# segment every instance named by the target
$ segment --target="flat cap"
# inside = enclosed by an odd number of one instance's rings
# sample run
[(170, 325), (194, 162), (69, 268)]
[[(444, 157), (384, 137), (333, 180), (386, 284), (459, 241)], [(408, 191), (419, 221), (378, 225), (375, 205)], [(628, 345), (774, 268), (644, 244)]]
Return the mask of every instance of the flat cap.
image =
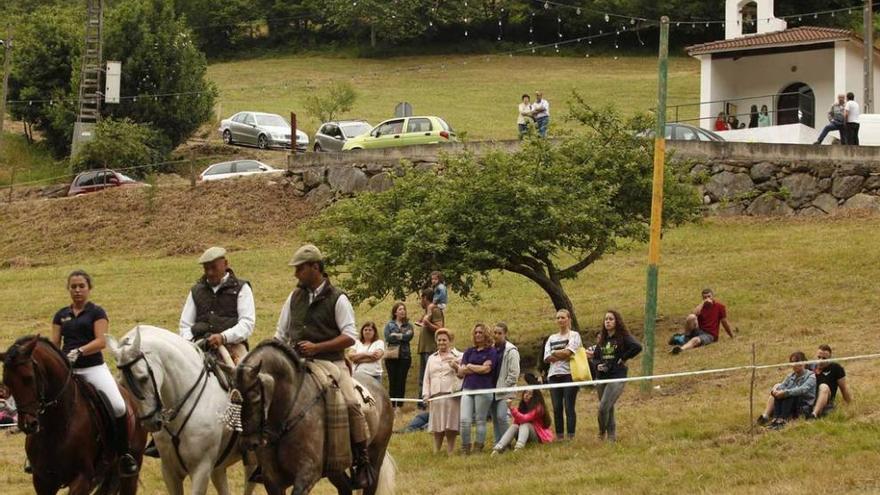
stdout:
[(215, 246), (208, 249), (202, 254), (198, 261), (199, 264), (209, 263), (221, 258), (226, 258), (226, 251), (224, 248)]
[(288, 266), (298, 266), (304, 263), (315, 262), (319, 262), (323, 260), (323, 255), (317, 247), (311, 244), (307, 244), (300, 247), (295, 253)]

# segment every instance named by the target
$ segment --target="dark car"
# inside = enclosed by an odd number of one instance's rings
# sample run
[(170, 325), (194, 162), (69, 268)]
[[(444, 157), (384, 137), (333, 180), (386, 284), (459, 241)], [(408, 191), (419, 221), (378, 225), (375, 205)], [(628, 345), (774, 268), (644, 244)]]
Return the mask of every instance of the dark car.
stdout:
[(71, 184), (67, 196), (73, 196), (100, 191), (108, 188), (119, 187), (131, 187), (146, 186), (148, 185), (137, 181), (121, 173), (108, 169), (100, 169), (98, 170), (91, 170), (78, 174)]

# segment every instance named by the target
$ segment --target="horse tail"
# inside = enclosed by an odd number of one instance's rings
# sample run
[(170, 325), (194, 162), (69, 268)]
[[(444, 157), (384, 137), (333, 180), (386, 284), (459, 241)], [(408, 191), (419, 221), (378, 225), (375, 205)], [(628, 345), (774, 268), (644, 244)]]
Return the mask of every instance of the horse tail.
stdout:
[(381, 467), (378, 478), (376, 495), (394, 495), (396, 491), (396, 475), (398, 470), (396, 461), (394, 459), (391, 454), (386, 451)]

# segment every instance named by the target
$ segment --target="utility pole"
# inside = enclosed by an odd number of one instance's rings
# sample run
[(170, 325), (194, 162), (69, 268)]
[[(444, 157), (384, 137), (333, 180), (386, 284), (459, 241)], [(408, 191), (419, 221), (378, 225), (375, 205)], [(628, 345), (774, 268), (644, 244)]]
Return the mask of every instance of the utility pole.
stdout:
[[(644, 323), (645, 335), (645, 352), (642, 362), (642, 376), (650, 376), (654, 374), (653, 364), (654, 360), (655, 332), (657, 309), (659, 265), (663, 202), (665, 157), (666, 149), (665, 136), (668, 69), (669, 17), (663, 16), (660, 21), (660, 37), (658, 79), (658, 97), (654, 146), (652, 201), (650, 229), (649, 260), (647, 271), (647, 282)], [(650, 393), (651, 381), (641, 381), (642, 393)]]
[(0, 149), (2, 149), (3, 132), (6, 113), (6, 105), (8, 90), (8, 81), (11, 70), (13, 35), (12, 28), (7, 28), (7, 36), (5, 40), (3, 40), (4, 52), (3, 80), (2, 85), (2, 95), (0, 95)]
[(864, 113), (873, 113), (874, 107), (874, 51), (873, 0), (865, 0), (864, 13), (864, 93), (862, 109)]

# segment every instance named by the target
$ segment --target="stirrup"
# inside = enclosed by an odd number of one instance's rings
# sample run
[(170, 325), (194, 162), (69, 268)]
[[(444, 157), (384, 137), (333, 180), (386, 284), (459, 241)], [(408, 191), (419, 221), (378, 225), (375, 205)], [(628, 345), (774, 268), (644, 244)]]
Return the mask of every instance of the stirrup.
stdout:
[(139, 471), (139, 467), (136, 460), (134, 458), (129, 452), (125, 454), (120, 456), (119, 459), (119, 468), (120, 476), (124, 478), (132, 477), (137, 475)]

